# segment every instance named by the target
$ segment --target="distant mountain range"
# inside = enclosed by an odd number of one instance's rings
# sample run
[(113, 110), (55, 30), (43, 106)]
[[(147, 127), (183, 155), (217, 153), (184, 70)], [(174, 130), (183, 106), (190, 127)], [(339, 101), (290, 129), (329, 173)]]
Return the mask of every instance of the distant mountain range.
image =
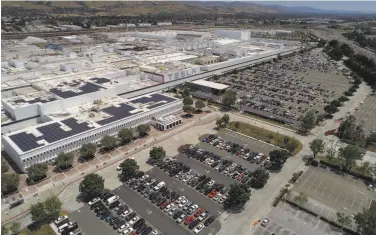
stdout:
[(191, 13), (204, 14), (213, 14), (217, 13), (221, 14), (248, 13), (260, 14), (281, 13), (298, 13), (321, 14), (346, 13), (361, 13), (359, 12), (351, 12), (324, 10), (308, 7), (288, 7), (280, 5), (265, 5), (267, 2), (260, 4), (253, 2), (237, 1), (239, 2), (211, 1), (180, 1), (176, 2), (170, 1), (102, 1), (2, 1), (2, 7), (20, 7), (26, 10), (40, 10), (54, 12), (58, 9), (65, 8), (65, 13), (70, 9), (74, 12), (85, 12), (90, 13), (84, 9), (96, 9), (95, 15), (99, 13), (103, 15), (132, 15), (147, 14), (170, 13), (180, 13), (187, 14)]

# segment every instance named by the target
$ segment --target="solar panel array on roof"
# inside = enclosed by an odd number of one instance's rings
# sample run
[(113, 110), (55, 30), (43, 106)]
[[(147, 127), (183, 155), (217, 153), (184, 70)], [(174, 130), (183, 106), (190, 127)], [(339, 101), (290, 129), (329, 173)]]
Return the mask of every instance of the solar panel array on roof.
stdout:
[(48, 99), (42, 99), (38, 97), (39, 98), (35, 98), (31, 100), (27, 101), (21, 98), (21, 99), (14, 100), (13, 102), (17, 104), (20, 103), (27, 103), (31, 104), (38, 103), (45, 103), (57, 100), (56, 98), (52, 97)]
[(150, 95), (150, 97), (145, 96), (131, 101), (129, 102), (136, 103), (140, 103), (145, 104), (151, 102), (158, 103), (156, 102), (166, 101), (166, 103), (168, 103), (176, 100), (176, 99), (166, 96), (157, 93), (155, 94)]
[(167, 104), (165, 103), (158, 103), (145, 107), (148, 109), (153, 109), (162, 105)]
[(87, 82), (88, 83), (86, 83), (80, 87), (74, 87), (77, 86), (81, 83), (73, 83), (69, 84), (70, 87), (81, 90), (79, 91), (81, 92), (76, 92), (72, 90), (62, 91), (61, 89), (57, 88), (53, 88), (49, 90), (49, 91), (58, 96), (67, 99), (65, 98), (69, 98), (98, 91), (101, 89), (104, 89), (104, 87), (100, 86), (99, 85)]
[(111, 82), (111, 80), (106, 78), (98, 78), (97, 77), (89, 79), (89, 80), (93, 81), (98, 84), (102, 84)]
[(116, 121), (124, 118), (129, 117), (138, 113), (142, 112), (142, 110), (138, 111), (140, 112), (130, 113), (130, 112), (134, 110), (135, 110), (135, 108), (126, 104), (122, 103), (119, 107), (112, 106), (102, 109), (101, 111), (111, 115), (111, 117), (98, 121), (97, 123), (101, 125), (105, 125)]
[(43, 145), (36, 143), (41, 140), (46, 140), (49, 144), (66, 138), (86, 131), (95, 128), (93, 127), (89, 127), (87, 122), (82, 123), (78, 123), (75, 118), (69, 118), (61, 122), (72, 130), (67, 131), (61, 128), (61, 123), (55, 123), (35, 128), (43, 135), (36, 137), (32, 134), (28, 134), (24, 132), (16, 134), (9, 136), (9, 137), (21, 150), (25, 152), (37, 148)]

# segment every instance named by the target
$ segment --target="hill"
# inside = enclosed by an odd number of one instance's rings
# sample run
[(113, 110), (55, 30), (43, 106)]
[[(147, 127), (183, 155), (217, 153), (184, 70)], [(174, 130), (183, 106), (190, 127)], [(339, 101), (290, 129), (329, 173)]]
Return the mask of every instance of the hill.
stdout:
[(74, 11), (80, 9), (80, 11), (91, 10), (96, 9), (97, 12), (105, 13), (107, 15), (128, 15), (151, 14), (165, 13), (204, 14), (220, 14), (249, 13), (278, 13), (279, 11), (274, 8), (249, 2), (220, 2), (212, 1), (208, 2), (194, 1), (181, 1), (177, 2), (165, 1), (107, 1), (103, 1), (2, 1), (2, 6), (20, 8), (27, 10), (40, 10), (53, 12), (58, 9), (65, 8), (66, 12), (70, 10)]

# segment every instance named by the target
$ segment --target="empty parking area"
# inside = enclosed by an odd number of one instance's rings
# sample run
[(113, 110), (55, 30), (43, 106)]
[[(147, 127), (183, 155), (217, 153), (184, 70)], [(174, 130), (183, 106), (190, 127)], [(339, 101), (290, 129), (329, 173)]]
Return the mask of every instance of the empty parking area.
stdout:
[(355, 116), (360, 120), (358, 121), (362, 121), (363, 123), (364, 128), (367, 135), (373, 130), (375, 133), (376, 129), (376, 96), (375, 96), (370, 95), (365, 98), (363, 102), (355, 112)]
[(265, 227), (259, 226), (259, 224), (257, 228), (253, 234), (258, 235), (269, 235), (273, 233), (277, 235), (292, 235), (296, 234), (303, 235), (325, 235), (323, 234), (338, 235), (345, 233), (341, 233), (340, 229), (329, 224), (312, 215), (298, 209), (294, 207), (287, 203), (280, 202), (276, 208), (272, 209), (266, 217), (270, 220), (269, 224)]
[[(338, 211), (355, 213), (356, 212), (361, 212), (363, 208), (368, 208), (372, 198), (376, 199), (376, 194), (373, 192), (368, 190), (364, 182), (350, 175), (341, 173), (336, 173), (327, 168), (310, 167), (301, 177), (293, 188), (294, 191), (305, 193), (308, 197), (313, 199)], [(325, 211), (324, 206), (320, 210), (320, 214), (327, 216), (326, 214), (330, 214), (330, 211)]]
[(72, 222), (73, 221), (77, 222), (81, 230), (82, 234), (90, 235), (95, 234), (116, 235), (120, 234), (110, 226), (104, 221), (99, 219), (94, 212), (90, 210), (89, 206), (85, 206), (68, 215), (68, 216)]

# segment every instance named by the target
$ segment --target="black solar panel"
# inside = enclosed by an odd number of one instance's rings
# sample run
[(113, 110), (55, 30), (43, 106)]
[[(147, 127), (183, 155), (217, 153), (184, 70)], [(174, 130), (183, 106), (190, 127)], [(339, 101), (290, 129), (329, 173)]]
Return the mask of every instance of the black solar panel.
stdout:
[(158, 104), (154, 104), (146, 107), (149, 109), (153, 109), (162, 105), (167, 104), (165, 103), (156, 103)]
[(61, 90), (57, 88), (53, 88), (49, 90), (49, 91), (58, 96), (67, 99), (65, 98), (69, 98), (81, 95), (98, 91), (105, 87), (100, 86), (96, 84), (90, 83), (86, 83), (80, 87), (75, 87), (81, 84), (77, 82), (75, 83), (70, 83), (69, 86), (73, 88), (76, 88), (80, 90), (80, 92), (76, 92), (72, 90), (64, 91)]
[(102, 109), (101, 111), (111, 115), (109, 118), (98, 121), (97, 123), (101, 125), (105, 125), (116, 121), (124, 118), (129, 117), (138, 113), (142, 112), (142, 110), (141, 110), (138, 112), (132, 114), (131, 111), (135, 110), (135, 108), (126, 104), (122, 103), (119, 107), (112, 106)]
[(176, 100), (177, 99), (173, 98), (156, 93), (157, 94), (153, 94), (149, 96), (151, 97), (144, 97), (146, 96), (130, 101), (133, 103), (140, 103), (145, 104), (151, 102), (158, 103), (156, 102), (166, 101), (166, 103), (172, 102)]
[(25, 152), (36, 148), (42, 146), (36, 142), (45, 139), (48, 143), (52, 143), (74, 135), (81, 133), (94, 128), (95, 127), (89, 127), (87, 123), (77, 123), (77, 120), (73, 118), (69, 118), (61, 122), (72, 129), (68, 131), (66, 131), (61, 128), (61, 124), (58, 123), (54, 123), (36, 128), (42, 134), (40, 137), (36, 137), (32, 134), (28, 134), (24, 132), (16, 134), (9, 136), (9, 137), (21, 150)]
[(42, 99), (38, 97), (39, 98), (35, 98), (31, 100), (27, 101), (23, 99), (19, 99), (12, 101), (16, 103), (16, 104), (21, 103), (27, 103), (31, 104), (38, 103), (45, 103), (57, 100), (56, 98), (52, 97), (48, 99)]
[(98, 84), (102, 84), (110, 82), (112, 80), (105, 78), (98, 78), (97, 77), (89, 79), (89, 80), (93, 81)]

